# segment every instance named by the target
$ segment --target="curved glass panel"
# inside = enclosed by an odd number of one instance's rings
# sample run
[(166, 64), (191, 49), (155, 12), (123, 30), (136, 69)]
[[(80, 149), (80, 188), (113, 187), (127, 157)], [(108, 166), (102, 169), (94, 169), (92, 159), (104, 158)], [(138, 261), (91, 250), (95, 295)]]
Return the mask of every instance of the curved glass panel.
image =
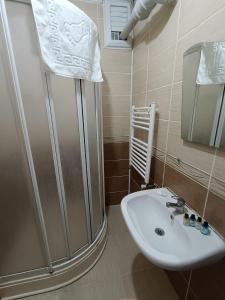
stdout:
[(42, 203), (51, 255), (54, 261), (66, 256), (65, 240), (64, 236), (62, 219), (59, 202), (57, 187), (49, 130), (46, 107), (47, 96), (45, 90), (45, 83), (43, 77), (43, 73), (40, 58), (39, 47), (35, 30), (31, 6), (25, 4), (7, 1), (7, 11), (17, 69), (21, 91), (24, 108), (35, 168), (38, 184), (40, 196)]

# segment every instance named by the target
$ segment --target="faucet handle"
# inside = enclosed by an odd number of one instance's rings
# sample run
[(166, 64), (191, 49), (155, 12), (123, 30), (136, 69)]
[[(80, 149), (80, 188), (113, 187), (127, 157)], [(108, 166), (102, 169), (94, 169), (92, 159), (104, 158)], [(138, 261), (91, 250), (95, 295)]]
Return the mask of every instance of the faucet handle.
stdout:
[(177, 200), (177, 205), (180, 206), (184, 206), (186, 202), (185, 201), (183, 198), (175, 195), (174, 195), (170, 197), (172, 197), (172, 198)]

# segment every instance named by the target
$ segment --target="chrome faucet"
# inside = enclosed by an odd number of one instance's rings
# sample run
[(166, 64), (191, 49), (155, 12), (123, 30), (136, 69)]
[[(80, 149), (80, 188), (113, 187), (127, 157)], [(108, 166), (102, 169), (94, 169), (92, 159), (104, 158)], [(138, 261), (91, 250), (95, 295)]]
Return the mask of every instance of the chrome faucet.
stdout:
[(166, 206), (169, 207), (174, 207), (178, 213), (182, 213), (181, 214), (185, 212), (185, 200), (182, 198), (178, 196), (172, 196), (172, 198), (177, 200), (177, 202), (176, 203), (170, 202), (166, 202)]

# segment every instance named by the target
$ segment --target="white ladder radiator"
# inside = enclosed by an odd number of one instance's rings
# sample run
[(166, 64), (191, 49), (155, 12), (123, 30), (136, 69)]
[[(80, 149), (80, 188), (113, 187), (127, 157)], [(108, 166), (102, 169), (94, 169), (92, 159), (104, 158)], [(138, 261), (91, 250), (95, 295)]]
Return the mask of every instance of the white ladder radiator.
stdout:
[[(152, 151), (153, 143), (154, 129), (156, 106), (154, 102), (148, 107), (138, 107), (132, 106), (131, 112), (130, 129), (130, 134), (129, 157), (129, 182), (128, 191), (130, 194), (131, 184), (131, 166), (144, 178), (145, 185), (146, 187), (149, 181), (151, 163)], [(135, 136), (135, 129), (142, 130), (147, 132), (147, 141), (144, 141), (139, 138)]]

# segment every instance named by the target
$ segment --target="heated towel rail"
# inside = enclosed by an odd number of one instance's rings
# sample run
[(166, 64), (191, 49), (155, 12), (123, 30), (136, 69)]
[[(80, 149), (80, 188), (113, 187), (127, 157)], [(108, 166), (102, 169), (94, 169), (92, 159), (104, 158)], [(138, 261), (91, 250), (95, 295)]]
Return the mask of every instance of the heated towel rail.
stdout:
[[(138, 107), (132, 106), (131, 112), (130, 129), (130, 134), (129, 157), (129, 182), (128, 191), (130, 194), (131, 184), (131, 166), (144, 178), (145, 185), (147, 185), (149, 181), (151, 162), (153, 141), (154, 129), (155, 118), (156, 106), (154, 102), (150, 106), (146, 107)], [(138, 137), (142, 131), (144, 140)], [(137, 129), (139, 134), (137, 135)]]

